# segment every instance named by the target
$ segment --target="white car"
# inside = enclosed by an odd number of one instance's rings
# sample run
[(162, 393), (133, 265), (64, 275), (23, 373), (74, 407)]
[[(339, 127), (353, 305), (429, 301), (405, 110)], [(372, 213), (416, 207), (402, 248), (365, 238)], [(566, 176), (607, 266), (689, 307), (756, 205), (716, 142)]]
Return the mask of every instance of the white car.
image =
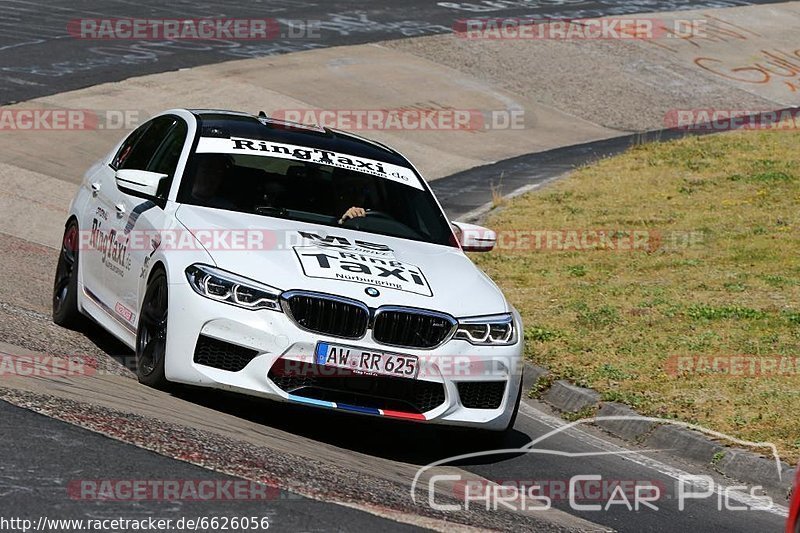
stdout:
[(139, 127), (87, 172), (70, 208), (54, 285), (53, 318), (57, 324), (73, 328), (87, 315), (135, 351), (137, 376), (142, 383), (162, 389), (172, 382), (217, 388), (278, 400), (359, 413), (503, 432), (513, 425), (521, 393), (523, 341), (520, 317), (493, 282), (463, 253), (492, 249), (495, 233), (477, 226), (449, 222), (426, 182), (404, 157), (384, 145), (351, 134), (230, 111), (175, 109), (162, 113)]

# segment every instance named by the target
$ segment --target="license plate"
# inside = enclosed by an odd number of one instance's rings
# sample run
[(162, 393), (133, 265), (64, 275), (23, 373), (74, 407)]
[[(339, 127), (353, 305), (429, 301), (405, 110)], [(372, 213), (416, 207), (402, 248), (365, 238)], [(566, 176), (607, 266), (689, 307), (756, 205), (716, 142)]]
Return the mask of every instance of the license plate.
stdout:
[(348, 369), (360, 373), (408, 378), (415, 379), (418, 373), (418, 358), (415, 356), (390, 353), (351, 346), (322, 342), (318, 342), (315, 351), (315, 360), (318, 365)]

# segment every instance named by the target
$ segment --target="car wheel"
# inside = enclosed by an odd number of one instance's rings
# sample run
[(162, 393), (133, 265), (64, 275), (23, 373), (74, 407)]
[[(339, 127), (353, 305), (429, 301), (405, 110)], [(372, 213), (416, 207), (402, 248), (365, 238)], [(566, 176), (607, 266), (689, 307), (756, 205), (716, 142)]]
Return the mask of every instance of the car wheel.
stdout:
[(52, 317), (55, 324), (67, 328), (74, 329), (81, 324), (83, 318), (79, 310), (77, 301), (78, 293), (78, 283), (79, 237), (78, 226), (76, 220), (71, 220), (65, 229), (54, 281), (52, 308)]
[(154, 388), (165, 389), (169, 383), (165, 376), (165, 365), (168, 311), (168, 288), (166, 274), (161, 270), (157, 270), (147, 287), (143, 301), (137, 332), (136, 345), (136, 371), (139, 382)]

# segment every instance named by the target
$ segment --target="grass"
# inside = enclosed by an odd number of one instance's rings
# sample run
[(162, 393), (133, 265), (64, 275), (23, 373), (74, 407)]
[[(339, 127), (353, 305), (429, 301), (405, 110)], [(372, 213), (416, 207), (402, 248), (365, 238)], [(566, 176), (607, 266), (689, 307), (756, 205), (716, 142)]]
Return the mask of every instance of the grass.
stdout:
[[(514, 239), (499, 242), (494, 253), (474, 255), (475, 260), (503, 289), (524, 317), (527, 357), (552, 371), (554, 379), (565, 379), (600, 390), (604, 400), (625, 402), (643, 414), (687, 421), (748, 440), (775, 442), (785, 460), (800, 458), (800, 374), (733, 376), (716, 372), (668, 372), (669, 364), (678, 356), (704, 357), (746, 355), (755, 358), (800, 355), (800, 133), (785, 131), (754, 132), (748, 131), (636, 146), (624, 154), (581, 169), (545, 189), (515, 198), (492, 212), (486, 225)], [(618, 245), (574, 246), (576, 240), (520, 239), (520, 232), (584, 233), (601, 230), (623, 243), (636, 233), (647, 236), (647, 245), (623, 251)]]
[(502, 184), (504, 176), (504, 172), (501, 172), (499, 179), (497, 184), (493, 183), (490, 184), (491, 194), (492, 198), (491, 207), (496, 208), (503, 206), (507, 201), (506, 197), (502, 193)]

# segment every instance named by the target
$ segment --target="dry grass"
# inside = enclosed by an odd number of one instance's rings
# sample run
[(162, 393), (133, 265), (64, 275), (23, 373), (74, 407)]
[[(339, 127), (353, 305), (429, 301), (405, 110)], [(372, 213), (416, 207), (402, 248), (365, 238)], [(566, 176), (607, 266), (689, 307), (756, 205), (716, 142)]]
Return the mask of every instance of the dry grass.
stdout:
[(605, 400), (626, 402), (644, 414), (681, 419), (748, 440), (775, 442), (786, 460), (800, 458), (800, 371), (768, 376), (732, 376), (718, 372), (686, 372), (676, 375), (667, 371), (669, 361), (676, 356), (724, 356), (735, 355), (800, 357), (800, 133), (772, 131), (731, 133), (635, 147), (625, 154), (588, 167), (543, 190), (517, 198), (492, 214), (486, 225), (497, 230), (612, 230), (628, 234), (641, 230), (659, 233), (662, 239), (655, 249), (622, 252), (607, 250), (557, 251), (499, 249), (489, 254), (476, 254), (474, 260), (501, 285), (525, 319), (528, 357), (552, 370), (555, 376), (600, 390)]
[(499, 179), (497, 184), (491, 183), (490, 185), (492, 200), (491, 204), (492, 208), (497, 208), (502, 206), (506, 204), (507, 200), (502, 192), (502, 184), (504, 176), (504, 172), (501, 172)]

